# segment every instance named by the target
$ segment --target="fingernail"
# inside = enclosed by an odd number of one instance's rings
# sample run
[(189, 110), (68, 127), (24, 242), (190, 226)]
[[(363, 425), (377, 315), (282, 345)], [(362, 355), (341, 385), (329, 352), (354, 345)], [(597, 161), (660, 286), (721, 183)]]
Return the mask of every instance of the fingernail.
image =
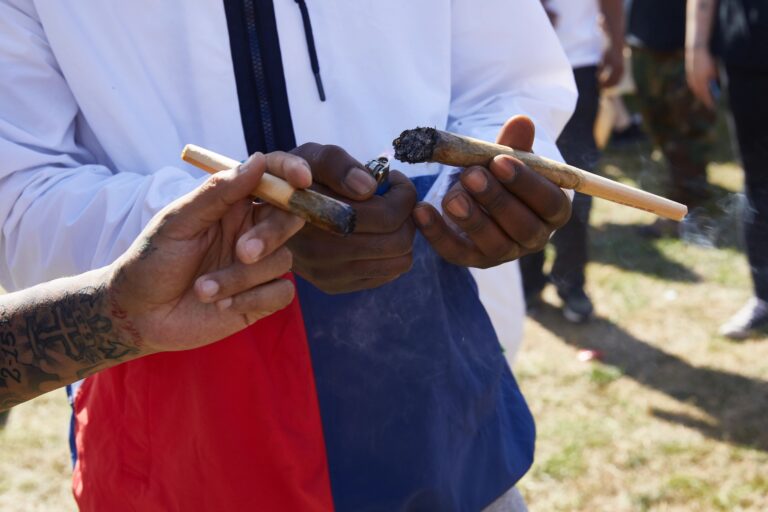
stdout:
[(485, 191), (488, 185), (488, 181), (486, 175), (482, 170), (478, 169), (472, 169), (465, 175), (464, 179), (464, 183), (470, 191), (476, 193), (480, 193)]
[(250, 261), (257, 261), (260, 257), (264, 251), (265, 245), (263, 241), (259, 239), (251, 239), (245, 243), (245, 251)]
[(433, 222), (433, 218), (430, 210), (426, 207), (417, 207), (414, 211), (414, 218), (416, 222), (420, 227), (425, 228), (430, 226)]
[(199, 286), (200, 290), (203, 296), (209, 298), (215, 296), (218, 292), (220, 288), (218, 283), (209, 279), (205, 279)]
[(217, 308), (221, 311), (223, 311), (227, 309), (231, 306), (233, 301), (231, 297), (228, 297), (217, 302), (216, 304)]
[(516, 164), (514, 160), (508, 157), (498, 157), (494, 159), (495, 166), (493, 170), (496, 176), (501, 180), (505, 182), (512, 181), (517, 173)]
[(248, 171), (254, 159), (259, 157), (263, 157), (263, 153), (258, 152), (251, 155), (245, 160), (236, 168), (236, 172), (238, 175)]
[(445, 208), (455, 217), (459, 219), (465, 219), (469, 217), (470, 209), (470, 205), (467, 199), (461, 194), (457, 194), (454, 198), (450, 199)]
[(377, 184), (373, 177), (367, 172), (358, 168), (352, 168), (347, 174), (345, 178), (345, 183), (351, 190), (360, 195), (365, 195), (371, 192), (377, 185)]

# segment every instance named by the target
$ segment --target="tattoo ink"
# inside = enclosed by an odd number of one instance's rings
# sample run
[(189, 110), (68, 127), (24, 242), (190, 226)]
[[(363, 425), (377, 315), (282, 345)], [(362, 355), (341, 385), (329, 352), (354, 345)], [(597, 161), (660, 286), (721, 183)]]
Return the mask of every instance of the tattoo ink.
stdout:
[(143, 241), (139, 251), (139, 259), (144, 260), (148, 258), (151, 254), (157, 250), (157, 247), (153, 245), (152, 237), (146, 237)]

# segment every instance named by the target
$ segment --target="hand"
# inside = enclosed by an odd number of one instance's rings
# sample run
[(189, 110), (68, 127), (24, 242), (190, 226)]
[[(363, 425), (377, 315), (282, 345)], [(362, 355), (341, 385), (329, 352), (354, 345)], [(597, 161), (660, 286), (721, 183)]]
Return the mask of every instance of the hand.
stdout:
[(259, 319), (287, 306), (295, 296), (292, 282), (281, 277), (291, 268), (291, 253), (284, 247), (285, 241), (303, 226), (303, 220), (268, 205), (254, 205), (248, 193), (256, 187), (265, 170), (280, 175), (296, 187), (303, 188), (311, 185), (311, 175), (305, 161), (287, 153), (257, 154), (237, 168), (214, 175), (202, 186), (171, 204), (155, 216), (132, 247), (112, 265), (109, 293), (112, 319), (128, 339), (141, 346), (144, 353), (195, 348), (221, 339), (241, 330)]
[[(564, 225), (570, 217), (570, 201), (562, 190), (530, 169), (517, 159), (507, 156), (497, 156), (487, 168), (476, 166), (465, 169), (461, 174), (460, 180), (446, 195), (442, 203), (446, 217), (452, 226), (428, 203), (420, 203), (414, 211), (414, 220), (424, 236), (444, 259), (457, 265), (486, 268), (516, 259), (523, 255), (541, 250), (554, 230)], [(534, 138), (534, 125), (528, 117), (518, 116), (510, 119), (501, 130), (497, 142), (520, 150), (531, 151)]]
[(620, 45), (610, 45), (606, 50), (603, 55), (598, 72), (600, 87), (604, 89), (616, 86), (622, 79), (624, 71), (624, 66), (623, 47)]
[(710, 89), (710, 84), (718, 79), (718, 73), (715, 61), (708, 49), (705, 46), (686, 49), (686, 76), (689, 87), (695, 96), (710, 109), (715, 110), (715, 100), (712, 96)]
[(374, 196), (377, 184), (364, 167), (340, 147), (307, 143), (292, 151), (303, 157), (310, 164), (316, 189), (344, 200), (355, 208), (357, 216), (355, 233), (342, 238), (307, 225), (287, 243), (294, 256), (294, 271), (325, 293), (342, 293), (377, 287), (393, 280), (411, 269), (412, 251), (415, 228), (411, 219), (411, 213), (416, 200), (415, 186), (404, 175), (395, 171), (390, 173), (390, 189), (383, 196)]

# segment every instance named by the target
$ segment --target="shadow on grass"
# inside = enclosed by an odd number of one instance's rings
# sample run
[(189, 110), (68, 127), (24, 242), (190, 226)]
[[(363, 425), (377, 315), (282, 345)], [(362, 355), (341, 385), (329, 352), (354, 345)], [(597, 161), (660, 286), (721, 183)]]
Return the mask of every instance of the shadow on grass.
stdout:
[(575, 326), (564, 321), (559, 310), (552, 305), (543, 304), (531, 317), (571, 346), (583, 349), (597, 350), (603, 353), (602, 362), (617, 368), (626, 376), (645, 386), (666, 394), (675, 399), (695, 406), (710, 416), (715, 421), (709, 422), (680, 413), (654, 409), (650, 412), (658, 418), (694, 429), (711, 438), (768, 452), (768, 430), (766, 420), (768, 412), (768, 381), (753, 379), (737, 374), (705, 367), (697, 367), (646, 342), (633, 336), (615, 324), (603, 318), (596, 318), (589, 324)]
[(639, 236), (635, 225), (612, 224), (609, 223), (590, 228), (591, 253), (590, 260), (607, 264), (627, 270), (655, 276), (662, 279), (683, 282), (698, 282), (702, 279), (698, 274), (681, 264), (667, 258), (654, 243)]

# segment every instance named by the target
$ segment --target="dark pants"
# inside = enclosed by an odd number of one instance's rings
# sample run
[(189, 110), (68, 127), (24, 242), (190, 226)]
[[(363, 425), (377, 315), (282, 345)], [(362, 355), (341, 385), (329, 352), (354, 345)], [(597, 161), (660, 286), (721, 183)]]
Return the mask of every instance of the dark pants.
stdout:
[[(574, 73), (579, 95), (576, 110), (557, 141), (558, 147), (567, 163), (589, 171), (594, 171), (600, 155), (595, 143), (593, 131), (599, 103), (599, 86), (597, 80), (597, 67), (592, 66), (574, 69)], [(591, 197), (576, 192), (573, 203), (571, 219), (564, 227), (558, 230), (552, 238), (552, 242), (556, 250), (556, 257), (549, 277), (561, 294), (567, 294), (570, 290), (583, 287), (585, 283), (585, 269), (588, 258), (588, 244), (587, 233), (591, 202)], [(538, 292), (545, 286), (547, 279), (543, 272), (544, 251), (520, 258), (524, 291), (526, 296)]]
[(636, 83), (637, 97), (645, 125), (655, 145), (661, 149), (668, 163), (670, 184), (666, 195), (671, 199), (684, 203), (691, 209), (701, 205), (710, 196), (706, 173), (710, 151), (716, 140), (716, 115), (694, 96), (687, 84), (683, 51), (663, 52), (633, 47), (632, 52), (633, 75)]
[(768, 302), (768, 70), (755, 70), (743, 68), (727, 67), (727, 73), (730, 103), (736, 129), (736, 133), (743, 163), (745, 180), (745, 190), (748, 206), (745, 216), (745, 235), (747, 255), (751, 270), (756, 297)]

